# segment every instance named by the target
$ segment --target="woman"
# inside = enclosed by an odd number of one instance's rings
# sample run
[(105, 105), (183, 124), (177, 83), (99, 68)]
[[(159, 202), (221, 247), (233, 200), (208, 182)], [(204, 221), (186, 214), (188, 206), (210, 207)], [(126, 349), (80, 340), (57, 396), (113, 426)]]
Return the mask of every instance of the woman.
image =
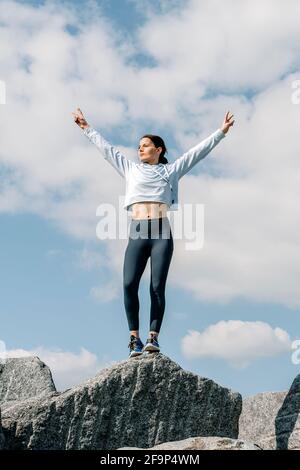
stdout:
[[(140, 163), (136, 163), (126, 158), (99, 134), (96, 130), (89, 125), (78, 107), (73, 115), (75, 122), (83, 130), (85, 135), (96, 145), (106, 159), (126, 181), (126, 192), (124, 208), (132, 212), (129, 239), (125, 254), (123, 267), (124, 295), (124, 302), (130, 332), (129, 357), (137, 356), (147, 351), (160, 351), (158, 339), (165, 308), (165, 288), (167, 276), (173, 252), (173, 238), (166, 210), (177, 210), (178, 198), (178, 181), (185, 174), (199, 161), (203, 158), (220, 142), (234, 122), (232, 113), (226, 112), (222, 127), (170, 164), (164, 155), (167, 151), (164, 141), (161, 137), (150, 134), (144, 135), (140, 140), (138, 148)], [(151, 300), (150, 329), (148, 338), (144, 347), (139, 335), (139, 307), (138, 290), (141, 277), (145, 269), (149, 257), (151, 261), (151, 279), (150, 290)]]

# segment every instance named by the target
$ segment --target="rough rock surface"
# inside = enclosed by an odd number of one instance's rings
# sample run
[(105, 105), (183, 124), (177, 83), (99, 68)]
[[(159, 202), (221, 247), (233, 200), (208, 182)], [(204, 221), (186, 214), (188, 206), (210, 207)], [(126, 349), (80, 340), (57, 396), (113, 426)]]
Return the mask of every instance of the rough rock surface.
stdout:
[(49, 367), (44, 364), (38, 357), (23, 357), (19, 358), (8, 358), (4, 363), (0, 363), (0, 404), (6, 402), (23, 400), (32, 397), (40, 396), (45, 396), (56, 390)]
[(239, 438), (255, 443), (264, 449), (289, 449), (300, 450), (300, 374), (295, 378), (289, 392), (270, 392), (258, 394), (243, 400), (243, 408), (239, 425), (240, 429), (239, 434)]
[[(234, 439), (219, 437), (196, 437), (178, 441), (168, 442), (155, 446), (147, 450), (261, 450), (259, 447), (251, 443), (238, 439)], [(134, 447), (124, 447), (117, 450), (128, 450), (132, 449), (136, 450), (140, 450), (140, 448)]]
[(47, 397), (30, 398), (17, 403), (6, 402), (2, 406), (2, 424), (6, 440), (6, 448), (17, 449), (113, 449), (126, 446), (147, 448), (166, 442), (201, 436), (216, 436), (238, 438), (238, 424), (242, 403), (241, 395), (219, 385), (211, 380), (184, 370), (176, 363), (160, 353), (155, 353), (126, 360), (102, 370), (93, 378), (84, 383), (62, 393), (53, 392)]
[(4, 447), (4, 439), (5, 441), (4, 435), (2, 430), (1, 419), (1, 409), (0, 411), (0, 449), (1, 451)]

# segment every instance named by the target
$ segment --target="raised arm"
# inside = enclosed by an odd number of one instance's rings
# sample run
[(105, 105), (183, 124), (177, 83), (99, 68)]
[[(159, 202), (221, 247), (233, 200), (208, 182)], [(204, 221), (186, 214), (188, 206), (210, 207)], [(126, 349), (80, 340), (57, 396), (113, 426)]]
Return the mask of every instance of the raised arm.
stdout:
[(130, 168), (134, 163), (128, 159), (118, 150), (101, 136), (100, 133), (90, 126), (85, 119), (81, 111), (78, 107), (76, 111), (77, 112), (73, 113), (75, 123), (81, 128), (86, 136), (91, 142), (95, 144), (104, 157), (118, 172), (122, 177), (126, 177), (126, 174)]
[(229, 129), (234, 123), (233, 115), (230, 116), (229, 112), (227, 112), (224, 119), (222, 126), (214, 132), (211, 135), (189, 150), (180, 157), (176, 159), (173, 165), (174, 170), (178, 173), (178, 180), (183, 176), (189, 171), (215, 147), (225, 136)]

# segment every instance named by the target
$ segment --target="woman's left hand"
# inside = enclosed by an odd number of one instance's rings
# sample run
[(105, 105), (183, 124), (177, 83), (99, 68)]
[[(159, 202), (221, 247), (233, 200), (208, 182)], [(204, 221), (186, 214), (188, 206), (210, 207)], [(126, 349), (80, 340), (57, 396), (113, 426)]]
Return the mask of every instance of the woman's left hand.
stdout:
[(229, 111), (228, 111), (225, 116), (223, 123), (221, 127), (221, 130), (226, 134), (231, 126), (233, 125), (235, 121), (233, 119), (233, 114), (230, 115)]

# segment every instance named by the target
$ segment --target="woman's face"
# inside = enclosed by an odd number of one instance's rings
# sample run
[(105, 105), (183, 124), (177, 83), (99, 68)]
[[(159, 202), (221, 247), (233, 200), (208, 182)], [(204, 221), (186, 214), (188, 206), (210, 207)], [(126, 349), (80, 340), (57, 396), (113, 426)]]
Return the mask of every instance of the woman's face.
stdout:
[(160, 147), (156, 148), (154, 144), (151, 140), (151, 139), (147, 137), (148, 138), (142, 138), (140, 141), (138, 149), (139, 157), (141, 162), (144, 163), (157, 164), (158, 162), (159, 156), (162, 150), (162, 148)]

